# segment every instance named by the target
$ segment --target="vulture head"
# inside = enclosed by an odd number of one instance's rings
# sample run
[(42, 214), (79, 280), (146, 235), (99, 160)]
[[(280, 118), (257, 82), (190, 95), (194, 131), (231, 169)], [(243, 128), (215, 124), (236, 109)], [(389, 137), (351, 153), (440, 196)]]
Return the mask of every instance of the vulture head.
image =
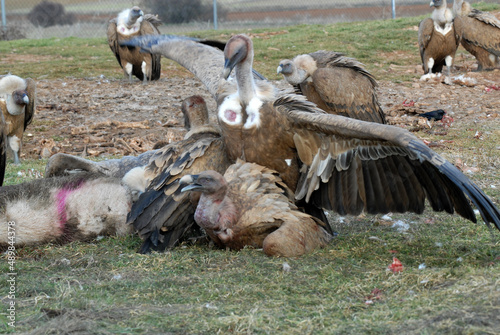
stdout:
[(21, 105), (25, 105), (29, 104), (29, 99), (27, 91), (23, 90), (17, 90), (13, 92), (13, 98), (16, 104)]
[(432, 0), (430, 3), (430, 7), (434, 7), (438, 8), (440, 7), (444, 4), (445, 7), (446, 5), (446, 0)]
[(18, 115), (23, 112), (24, 112), (24, 108), (21, 108), (28, 105), (30, 101), (27, 90), (14, 90), (12, 94), (12, 99), (15, 104), (19, 106), (19, 109), (17, 109), (21, 112), (18, 114), (14, 111), (10, 110), (9, 113), (12, 115)]
[(277, 74), (281, 73), (284, 77), (287, 82), (292, 85), (297, 85), (302, 83), (308, 78), (312, 75), (317, 68), (316, 61), (309, 55), (300, 55), (296, 57), (292, 60), (286, 59), (281, 61), (277, 69)]
[(209, 170), (201, 173), (197, 175), (186, 175), (181, 178), (180, 181), (181, 184), (187, 184), (182, 188), (181, 192), (192, 191), (198, 191), (210, 196), (214, 201), (218, 201), (222, 200), (225, 196), (227, 188), (227, 184), (223, 176), (216, 172), (217, 171)]
[(247, 63), (251, 67), (253, 60), (253, 45), (252, 41), (248, 36), (241, 34), (231, 37), (227, 43), (224, 49), (224, 56), (225, 60), (224, 63), (223, 76), (226, 80), (228, 78), (233, 68), (238, 64)]
[(117, 25), (123, 25), (130, 29), (134, 26), (140, 26), (141, 21), (142, 23), (144, 13), (143, 12), (139, 7), (135, 6), (129, 9), (126, 9), (119, 13), (117, 20)]
[(142, 10), (139, 7), (135, 6), (130, 9), (130, 11), (128, 17), (127, 25), (130, 26), (134, 25), (137, 21), (141, 22), (144, 14)]
[(182, 101), (181, 110), (184, 116), (185, 126), (186, 130), (190, 130), (191, 128), (195, 128), (203, 126), (207, 122), (209, 118), (208, 111), (205, 100), (200, 95), (196, 95), (189, 97)]
[(208, 234), (217, 238), (225, 243), (233, 237), (233, 232), (231, 228), (237, 223), (237, 211), (232, 201), (226, 196), (227, 188), (227, 183), (223, 176), (217, 172), (212, 170), (204, 171), (197, 175), (185, 175), (179, 181), (180, 185), (185, 185), (180, 192), (193, 191), (202, 192), (195, 213), (195, 220), (199, 226), (206, 230)]

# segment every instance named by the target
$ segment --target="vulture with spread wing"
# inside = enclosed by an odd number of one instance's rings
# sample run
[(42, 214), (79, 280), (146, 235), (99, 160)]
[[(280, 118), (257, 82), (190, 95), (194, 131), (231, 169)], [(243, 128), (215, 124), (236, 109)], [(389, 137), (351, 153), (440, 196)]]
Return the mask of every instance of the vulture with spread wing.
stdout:
[[(455, 212), (476, 223), (476, 217), (468, 199), (476, 205), (483, 219), (488, 225), (493, 224), (500, 230), (500, 212), (486, 195), (453, 165), (427, 147), (424, 143), (409, 132), (397, 127), (328, 114), (300, 96), (281, 93), (271, 87), (263, 89), (252, 78), (253, 46), (249, 37), (242, 35), (232, 37), (227, 43), (224, 55), (216, 50), (181, 37), (167, 36), (147, 36), (127, 41), (128, 45), (139, 46), (153, 53), (158, 53), (181, 64), (197, 76), (206, 86), (218, 103), (218, 118), (227, 152), (231, 160), (240, 159), (262, 165), (277, 171), (287, 186), (294, 191), (296, 200), (302, 200), (319, 208), (332, 209), (342, 214), (379, 213), (411, 211), (422, 214), (426, 198), (435, 211)], [(221, 77), (227, 75), (231, 67), (235, 67), (236, 84)]]
[(352, 58), (346, 57), (340, 53), (322, 50), (316, 52), (296, 56), (293, 60), (286, 59), (281, 61), (277, 69), (277, 74), (281, 73), (287, 82), (294, 86), (296, 92), (303, 95), (309, 100), (328, 113), (344, 116), (366, 121), (385, 123), (385, 117), (377, 98), (376, 91), (377, 84), (375, 78), (364, 68), (363, 64)]
[(126, 76), (128, 76), (130, 83), (133, 75), (145, 83), (152, 80), (159, 80), (161, 73), (161, 56), (143, 52), (139, 48), (122, 46), (119, 42), (138, 36), (145, 35), (160, 34), (157, 27), (162, 23), (156, 16), (149, 14), (144, 15), (143, 11), (139, 7), (135, 6), (119, 13), (117, 17), (109, 21), (107, 33), (108, 43), (112, 51), (116, 57)]
[(450, 75), (456, 51), (459, 44), (459, 40), (456, 36), (453, 21), (453, 14), (451, 10), (447, 8), (446, 0), (431, 1), (430, 6), (435, 7), (430, 18), (422, 20), (419, 25), (418, 36), (418, 41), (421, 59), (423, 64), (423, 69), (425, 74), (442, 72), (443, 65), (447, 66), (447, 74)]
[(455, 15), (454, 24), (456, 33), (463, 47), (469, 52), (474, 55), (478, 62), (478, 70), (490, 69), (500, 65), (500, 21), (492, 14), (471, 8), (470, 4), (466, 1), (460, 0), (454, 0), (453, 9), (453, 14)]
[(268, 256), (296, 257), (311, 251), (316, 248), (324, 246), (331, 240), (332, 236), (328, 233), (326, 224), (315, 218), (298, 210), (294, 203), (293, 193), (282, 181), (277, 172), (254, 163), (247, 163), (239, 160), (225, 171), (224, 176), (215, 171), (204, 171), (197, 175), (185, 175), (180, 180), (182, 192), (191, 191), (202, 192), (194, 216), (196, 221), (207, 233), (218, 246), (238, 250), (246, 246), (262, 248)]
[(8, 75), (0, 77), (0, 98), (5, 101), (6, 108), (2, 108), (2, 111), (5, 123), (5, 131), (8, 145), (14, 154), (14, 164), (20, 164), (19, 158), (22, 145), (22, 140), (23, 134), (26, 128), (31, 122), (35, 112), (36, 86), (34, 80), (30, 78), (24, 79), (14, 75)]

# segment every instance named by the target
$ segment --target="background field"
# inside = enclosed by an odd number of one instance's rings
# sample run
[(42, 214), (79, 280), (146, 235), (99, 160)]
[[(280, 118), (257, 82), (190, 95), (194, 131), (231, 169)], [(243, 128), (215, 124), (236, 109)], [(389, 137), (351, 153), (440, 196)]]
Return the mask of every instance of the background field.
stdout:
[[(137, 237), (100, 239), (90, 243), (73, 243), (63, 246), (49, 245), (17, 249), (16, 264), (16, 329), (9, 327), (6, 320), (8, 265), (5, 254), (0, 261), (0, 332), (34, 334), (431, 334), (496, 334), (500, 328), (500, 243), (498, 231), (489, 231), (483, 223), (474, 224), (459, 217), (426, 211), (423, 215), (392, 214), (388, 217), (378, 216), (340, 217), (331, 212), (330, 222), (339, 235), (328, 247), (297, 259), (267, 258), (260, 250), (248, 249), (237, 252), (214, 249), (204, 241), (194, 245), (188, 242), (168, 252), (142, 255), (135, 253), (141, 243)], [(142, 152), (159, 139), (177, 139), (183, 135), (179, 109), (181, 100), (194, 93), (203, 94), (213, 111), (215, 105), (202, 85), (185, 70), (168, 60), (162, 60), (162, 80), (145, 86), (138, 82), (127, 84), (103, 37), (0, 41), (0, 75), (8, 72), (36, 79), (38, 84), (38, 110), (25, 142), (22, 166), (8, 165), (7, 184), (17, 183), (44, 175), (45, 156), (57, 151), (81, 154), (85, 150), (87, 157), (97, 160)], [(416, 26), (422, 17), (391, 20), (244, 30), (253, 37), (256, 53), (255, 67), (279, 86), (287, 87), (274, 72), (280, 59), (320, 49), (341, 51), (362, 61), (379, 80), (379, 96), (385, 112), (397, 115), (443, 108), (454, 118), (453, 126), (444, 130), (440, 125), (416, 132), (417, 136), (430, 142), (436, 151), (458, 166), (500, 206), (500, 91), (486, 89), (500, 83), (500, 71), (473, 73), (475, 60), (461, 49), (456, 60), (454, 74), (473, 78), (478, 82), (472, 87), (419, 81), (421, 70), (416, 41)], [(227, 40), (231, 34), (243, 31), (235, 30), (197, 31), (190, 35)], [(395, 256), (405, 265), (401, 273), (393, 273), (387, 269)], [(137, 122), (134, 127), (117, 129), (110, 122)], [(416, 102), (414, 108), (403, 107), (404, 100)], [(114, 144), (103, 148), (102, 143)], [(147, 128), (138, 127), (142, 121)]]
[[(64, 5), (64, 13), (72, 16), (71, 24), (65, 23), (46, 27), (35, 25), (28, 19), (28, 15), (42, 0), (19, 0), (15, 1), (6, 1), (6, 15), (7, 27), (11, 29), (11, 33), (21, 34), (27, 38), (76, 37), (104, 37), (108, 21), (125, 8), (137, 5), (141, 6), (146, 13), (158, 14), (164, 25), (160, 28), (163, 33), (183, 33), (214, 28), (213, 7), (213, 0), (165, 0), (165, 6), (186, 6), (173, 12), (178, 13), (173, 17), (191, 17), (189, 22), (180, 23), (159, 13), (161, 9), (148, 8), (152, 0), (112, 0), (86, 1), (66, 0), (54, 1)], [(272, 0), (268, 1), (260, 0), (218, 0), (217, 5), (219, 12), (217, 23), (219, 29), (240, 29), (274, 27), (296, 24), (329, 24), (341, 22), (388, 19), (393, 17), (392, 0), (314, 0), (305, 2), (298, 0)], [(429, 13), (429, 1), (423, 0), (397, 0), (395, 4), (395, 18), (408, 17)], [(470, 0), (474, 4), (494, 6), (499, 4), (496, 0)], [(192, 7), (200, 8), (204, 6), (206, 14), (201, 17), (196, 17)], [(448, 1), (450, 6), (453, 1)]]

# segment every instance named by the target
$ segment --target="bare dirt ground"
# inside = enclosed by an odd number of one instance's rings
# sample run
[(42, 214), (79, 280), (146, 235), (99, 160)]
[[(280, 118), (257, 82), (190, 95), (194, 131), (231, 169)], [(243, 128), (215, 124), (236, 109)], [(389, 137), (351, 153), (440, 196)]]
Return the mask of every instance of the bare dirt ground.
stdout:
[[(25, 133), (22, 158), (46, 158), (58, 152), (84, 156), (105, 158), (126, 155), (135, 155), (151, 149), (159, 141), (173, 142), (181, 139), (185, 133), (180, 106), (182, 100), (194, 94), (200, 94), (205, 98), (211, 111), (215, 111), (215, 103), (200, 81), (191, 76), (170, 78), (165, 71), (159, 81), (144, 85), (136, 79), (132, 84), (125, 80), (109, 80), (105, 78), (42, 80), (37, 81), (37, 99), (38, 103), (34, 120)], [(454, 120), (445, 127), (440, 125), (428, 131), (446, 140), (447, 130), (456, 127), (464, 127), (470, 129), (472, 136), (484, 132), (500, 132), (500, 89), (500, 71), (468, 72), (474, 63), (470, 58), (458, 62), (452, 77), (461, 76), (472, 79), (473, 83), (464, 83), (463, 78), (456, 80), (449, 85), (437, 80), (423, 81), (419, 80), (421, 74), (420, 65), (410, 66), (391, 66), (388, 71), (415, 73), (414, 83), (398, 84), (387, 81), (379, 81), (379, 99), (391, 123), (406, 127), (411, 130), (426, 129), (427, 125), (414, 114), (443, 108)], [(288, 88), (287, 84), (282, 81), (275, 81), (279, 87)]]

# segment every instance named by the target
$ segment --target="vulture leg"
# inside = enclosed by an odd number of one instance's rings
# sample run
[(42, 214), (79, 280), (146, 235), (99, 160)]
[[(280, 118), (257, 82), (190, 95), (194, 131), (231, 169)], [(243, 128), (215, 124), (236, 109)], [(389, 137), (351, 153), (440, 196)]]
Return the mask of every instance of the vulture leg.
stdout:
[(13, 153), (14, 157), (14, 164), (16, 165), (20, 165), (19, 152), (20, 152), (21, 144), (21, 140), (16, 136), (10, 136), (12, 137), (8, 137), (8, 143)]
[(143, 73), (143, 83), (145, 86), (148, 82), (148, 78), (149, 80), (151, 77), (151, 73), (149, 70), (151, 67), (151, 62), (146, 62), (146, 60), (144, 60), (141, 65), (141, 69)]
[(445, 62), (447, 67), (447, 76), (450, 76), (451, 74), (451, 68), (453, 63), (453, 59), (452, 56), (448, 56), (445, 58)]
[(100, 166), (96, 163), (89, 160), (83, 158), (61, 153), (51, 156), (46, 166), (45, 173), (45, 178), (49, 177), (67, 175), (68, 173), (75, 172), (84, 171), (98, 173), (103, 174), (107, 176), (106, 169)]

